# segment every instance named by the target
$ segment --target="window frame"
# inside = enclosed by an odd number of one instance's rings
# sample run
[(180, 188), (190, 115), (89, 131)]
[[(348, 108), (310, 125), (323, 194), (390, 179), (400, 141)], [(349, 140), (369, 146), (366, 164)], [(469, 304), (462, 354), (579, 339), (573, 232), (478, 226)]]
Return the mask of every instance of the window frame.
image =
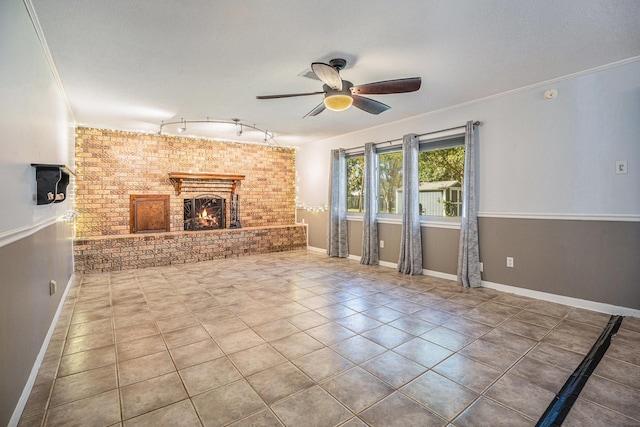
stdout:
[[(380, 201), (380, 176), (379, 172), (380, 160), (380, 155), (396, 153), (398, 152), (402, 154), (402, 144), (395, 144), (387, 147), (381, 148), (376, 147), (375, 160), (375, 170), (374, 174), (376, 193), (376, 203), (377, 209), (376, 214), (377, 218), (382, 219), (393, 222), (396, 221), (391, 221), (397, 218), (399, 222), (401, 222), (402, 214), (400, 213), (396, 214), (392, 213), (382, 213), (379, 211)], [(401, 172), (404, 173), (403, 167)]]
[[(452, 148), (465, 146), (465, 134), (463, 129), (459, 131), (430, 134), (425, 139), (419, 139), (419, 151), (421, 152)], [(420, 215), (420, 225), (441, 228), (460, 229), (461, 216), (452, 217), (442, 216)], [(392, 144), (382, 147), (376, 145), (375, 162), (373, 166), (376, 192), (375, 196), (376, 200), (376, 206), (379, 206), (379, 155), (402, 151), (402, 144)], [(402, 224), (402, 214), (383, 213), (377, 212), (376, 214), (377, 222), (391, 224)], [(363, 216), (362, 212), (352, 212), (346, 211), (347, 220), (361, 221)], [(346, 159), (364, 156), (364, 150), (358, 150), (346, 154)]]
[[(346, 153), (345, 158), (345, 168), (349, 160), (350, 159), (360, 157), (364, 158), (364, 150), (359, 150), (361, 151), (357, 151)], [(354, 219), (359, 218), (361, 221), (364, 212), (350, 212), (347, 206), (347, 211), (346, 213), (347, 219), (354, 218)], [(348, 172), (348, 168), (345, 174), (347, 181), (347, 198), (348, 196), (348, 181), (349, 177)], [(362, 184), (364, 187), (364, 178)], [(348, 206), (348, 201), (347, 204)]]
[[(462, 131), (443, 136), (432, 137), (423, 140), (419, 140), (419, 152), (433, 151), (458, 147), (465, 147), (465, 133)], [(461, 216), (452, 217), (428, 215), (420, 215), (420, 221), (421, 225), (426, 225), (437, 226), (441, 228), (449, 228), (460, 229)], [(465, 170), (467, 165), (465, 164)]]

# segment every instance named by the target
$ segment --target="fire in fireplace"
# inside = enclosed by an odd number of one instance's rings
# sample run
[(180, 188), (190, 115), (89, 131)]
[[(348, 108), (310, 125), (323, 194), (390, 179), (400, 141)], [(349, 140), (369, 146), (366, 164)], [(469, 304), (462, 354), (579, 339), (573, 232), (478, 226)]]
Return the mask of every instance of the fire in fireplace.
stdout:
[(190, 199), (184, 199), (184, 230), (194, 230), (217, 229), (225, 228), (225, 199), (217, 195), (202, 194)]

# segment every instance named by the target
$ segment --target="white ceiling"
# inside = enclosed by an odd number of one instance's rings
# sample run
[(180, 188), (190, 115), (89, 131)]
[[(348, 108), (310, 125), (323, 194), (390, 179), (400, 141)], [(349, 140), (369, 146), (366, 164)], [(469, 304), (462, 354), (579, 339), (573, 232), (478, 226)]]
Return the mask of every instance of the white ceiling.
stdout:
[[(640, 0), (321, 0), (31, 0), (78, 125), (155, 133), (162, 121), (186, 120), (230, 120), (234, 117), (274, 133), (277, 145), (297, 145), (384, 124), (640, 55)], [(415, 93), (370, 96), (393, 107), (377, 116), (352, 108), (344, 112), (326, 111), (316, 117), (302, 117), (322, 101), (322, 95), (272, 100), (256, 100), (256, 95), (320, 91), (321, 82), (301, 76), (313, 61), (327, 62), (337, 56), (349, 61), (341, 76), (357, 85), (376, 81), (417, 76), (422, 77), (422, 88)], [(239, 139), (233, 126), (189, 125), (187, 133), (206, 137), (242, 140), (252, 137), (247, 132)], [(177, 134), (178, 125), (164, 129)]]

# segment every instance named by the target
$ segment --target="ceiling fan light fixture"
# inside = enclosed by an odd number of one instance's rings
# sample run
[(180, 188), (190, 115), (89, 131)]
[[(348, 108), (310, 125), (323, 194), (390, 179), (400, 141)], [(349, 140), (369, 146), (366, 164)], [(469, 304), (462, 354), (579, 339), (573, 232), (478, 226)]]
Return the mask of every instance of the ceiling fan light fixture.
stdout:
[(334, 111), (343, 111), (349, 108), (353, 103), (353, 99), (350, 95), (340, 94), (334, 94), (328, 95), (324, 98), (324, 104), (327, 109)]
[(319, 104), (303, 117), (316, 116), (326, 109), (334, 111), (345, 111), (353, 105), (357, 108), (371, 114), (379, 114), (392, 107), (375, 100), (360, 95), (367, 94), (377, 95), (407, 93), (419, 90), (421, 85), (421, 77), (416, 77), (381, 81), (355, 86), (350, 82), (341, 78), (339, 71), (345, 68), (347, 62), (343, 59), (337, 58), (332, 60), (327, 64), (318, 61), (311, 64), (311, 69), (316, 78), (324, 83), (322, 92), (300, 93), (295, 93), (275, 95), (257, 96), (256, 99), (272, 99), (314, 95), (324, 93), (323, 103)]

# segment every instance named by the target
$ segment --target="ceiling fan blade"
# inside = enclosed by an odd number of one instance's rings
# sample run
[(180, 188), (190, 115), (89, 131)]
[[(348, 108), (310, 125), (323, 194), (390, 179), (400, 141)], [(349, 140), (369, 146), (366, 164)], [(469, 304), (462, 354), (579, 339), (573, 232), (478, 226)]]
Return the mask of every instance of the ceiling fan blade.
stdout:
[(342, 80), (337, 69), (332, 66), (328, 64), (317, 62), (311, 63), (311, 68), (315, 75), (324, 83), (331, 88), (338, 91), (342, 90)]
[(403, 93), (417, 91), (421, 85), (421, 77), (415, 77), (413, 78), (397, 79), (366, 84), (362, 85), (354, 86), (351, 89), (352, 94), (386, 94)]
[(304, 93), (286, 94), (274, 95), (256, 96), (256, 99), (273, 99), (284, 98), (293, 97), (304, 96), (320, 94), (324, 94), (324, 92), (322, 91), (316, 91), (318, 92)]
[(379, 114), (391, 108), (391, 107), (387, 105), (369, 98), (364, 97), (356, 95), (352, 95), (353, 101), (353, 106), (354, 106), (366, 112), (373, 114)]
[(324, 102), (322, 102), (304, 116), (302, 117), (305, 118), (308, 116), (315, 116), (319, 114), (323, 111), (324, 111), (326, 107), (325, 108)]

